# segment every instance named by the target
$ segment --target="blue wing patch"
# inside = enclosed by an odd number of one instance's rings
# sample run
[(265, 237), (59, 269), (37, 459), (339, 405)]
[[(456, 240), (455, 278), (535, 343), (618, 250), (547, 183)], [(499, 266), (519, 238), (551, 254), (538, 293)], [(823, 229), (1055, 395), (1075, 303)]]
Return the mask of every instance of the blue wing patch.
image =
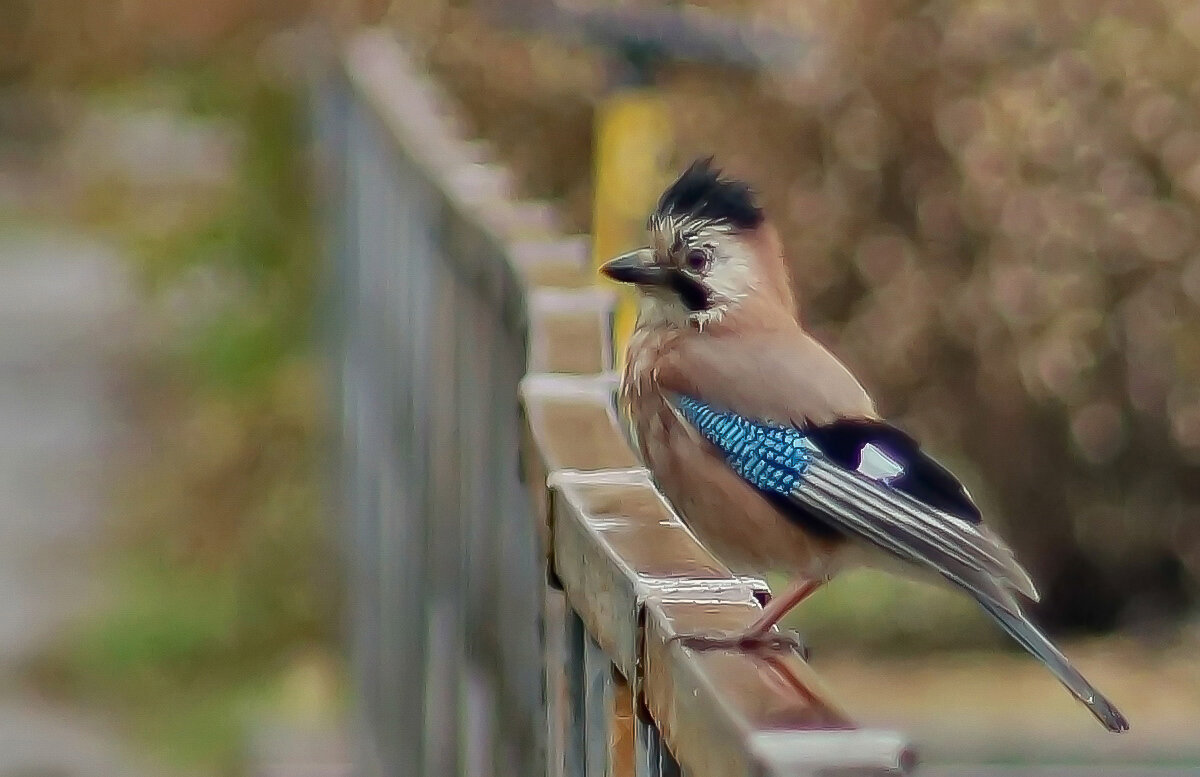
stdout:
[(727, 464), (744, 479), (765, 492), (786, 496), (801, 482), (814, 454), (823, 456), (842, 468), (858, 472), (929, 505), (972, 523), (980, 523), (981, 516), (966, 490), (950, 472), (921, 450), (917, 443), (905, 433), (883, 422), (860, 420), (845, 420), (822, 426), (807, 427), (803, 430), (751, 420), (732, 412), (716, 409), (694, 398), (682, 396), (677, 399), (677, 406), (684, 418), (723, 453)]
[(732, 412), (717, 410), (703, 402), (685, 396), (678, 399), (677, 406), (684, 418), (723, 453), (729, 466), (744, 479), (761, 490), (780, 495), (788, 495), (801, 480), (812, 458), (805, 435), (795, 428), (778, 426), (752, 421)]

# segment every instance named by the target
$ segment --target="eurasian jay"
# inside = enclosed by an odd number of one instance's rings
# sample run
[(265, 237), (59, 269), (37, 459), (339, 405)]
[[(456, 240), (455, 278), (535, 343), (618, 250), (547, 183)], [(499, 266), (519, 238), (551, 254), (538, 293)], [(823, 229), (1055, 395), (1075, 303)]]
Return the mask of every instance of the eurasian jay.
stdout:
[(1022, 612), (1019, 596), (1037, 601), (1037, 589), (1004, 542), (981, 523), (981, 514), (963, 485), (909, 436), (881, 419), (869, 394), (839, 360), (801, 328), (779, 237), (745, 183), (722, 176), (707, 159), (692, 164), (663, 194), (648, 222), (650, 245), (603, 264), (603, 275), (638, 288), (638, 314), (623, 368), (619, 395), (640, 455), (660, 489), (699, 540), (736, 571), (786, 573), (789, 589), (770, 600), (757, 621), (739, 635), (687, 635), (684, 643), (695, 649), (742, 648), (778, 644), (782, 637), (772, 629), (780, 618), (843, 568), (864, 564), (949, 583), (971, 595), (1006, 632), (1038, 659), (1112, 732), (1127, 730), (1128, 723)]

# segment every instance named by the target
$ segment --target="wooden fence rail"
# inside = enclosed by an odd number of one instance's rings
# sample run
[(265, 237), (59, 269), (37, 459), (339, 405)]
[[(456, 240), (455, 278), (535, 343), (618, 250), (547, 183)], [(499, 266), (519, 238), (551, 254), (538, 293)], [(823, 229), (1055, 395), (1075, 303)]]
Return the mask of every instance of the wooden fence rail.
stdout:
[(561, 235), (552, 207), (513, 199), (510, 179), (482, 145), (462, 138), (446, 99), (386, 32), (370, 31), (351, 39), (318, 94), (317, 129), (328, 171), (339, 478), (352, 609), (350, 613), (360, 771), (365, 775), (564, 775), (848, 775), (904, 772), (914, 756), (900, 735), (856, 728), (799, 656), (691, 652), (670, 639), (675, 632), (733, 629), (752, 620), (768, 594), (761, 580), (738, 578), (693, 539), (639, 466), (614, 412), (611, 334), (613, 298), (593, 285), (586, 238)]

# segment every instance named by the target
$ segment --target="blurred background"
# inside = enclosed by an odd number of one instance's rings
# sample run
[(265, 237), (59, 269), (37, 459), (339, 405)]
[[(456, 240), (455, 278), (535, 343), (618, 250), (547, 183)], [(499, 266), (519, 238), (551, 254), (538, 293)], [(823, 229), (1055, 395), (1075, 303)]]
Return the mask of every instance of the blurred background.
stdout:
[[(205, 4), (0, 0), (0, 581), (0, 773), (134, 773), (247, 774), (284, 756), (346, 774), (340, 731), (345, 702), (340, 581), (326, 501), (325, 382), (318, 337), (322, 260), (307, 89), (334, 35), (366, 22), (389, 26), (458, 101), (468, 132), (493, 142), (525, 195), (557, 201), (572, 232), (592, 230), (597, 114), (609, 94), (634, 84), (657, 86), (672, 133), (669, 170), (705, 154), (754, 185), (781, 229), (807, 324), (859, 373), (885, 412), (958, 472), (1031, 571), (1044, 595), (1035, 615), (1130, 716), (1135, 730), (1119, 741), (1099, 735), (1043, 671), (1014, 652), (966, 601), (865, 573), (832, 584), (797, 616), (821, 672), (859, 720), (914, 731), (933, 761), (1098, 762), (1200, 768), (1200, 632), (1196, 621), (1200, 546), (1200, 4), (1178, 0), (710, 0), (693, 9), (805, 44), (760, 72), (704, 60), (657, 62), (651, 49), (607, 45), (532, 24), (528, 2), (421, 0), (370, 3), (225, 0)], [(596, 4), (653, 11), (665, 2)]]

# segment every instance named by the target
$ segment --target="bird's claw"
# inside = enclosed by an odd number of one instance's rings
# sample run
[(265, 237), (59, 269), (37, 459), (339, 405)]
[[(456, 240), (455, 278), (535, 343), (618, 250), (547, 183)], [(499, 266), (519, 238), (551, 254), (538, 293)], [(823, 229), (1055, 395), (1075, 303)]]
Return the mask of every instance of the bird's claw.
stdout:
[(809, 659), (810, 651), (800, 634), (794, 631), (773, 631), (762, 635), (726, 634), (676, 634), (670, 639), (694, 651), (730, 650), (751, 652), (764, 650), (775, 651), (796, 651), (805, 661)]

